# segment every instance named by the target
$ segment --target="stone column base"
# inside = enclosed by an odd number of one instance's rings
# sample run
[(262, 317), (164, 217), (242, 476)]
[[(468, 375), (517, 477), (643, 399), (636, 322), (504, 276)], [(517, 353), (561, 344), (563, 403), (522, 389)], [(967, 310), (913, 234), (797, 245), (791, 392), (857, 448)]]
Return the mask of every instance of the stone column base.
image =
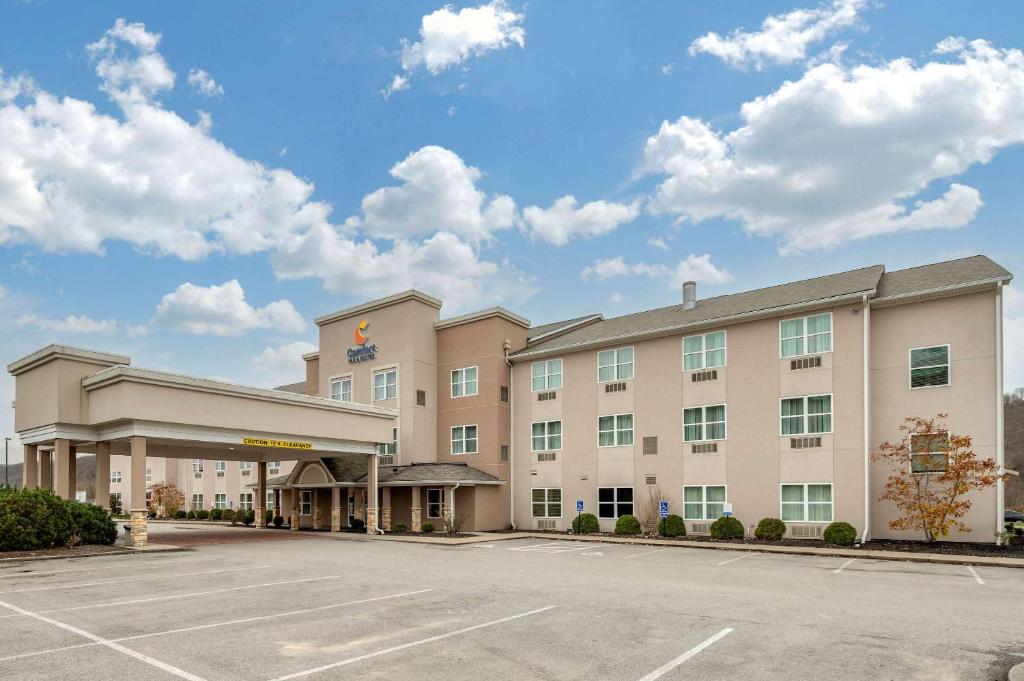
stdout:
[(312, 520), (312, 526), (314, 530), (319, 530), (321, 527), (321, 515), (319, 507), (314, 507), (313, 511)]
[(391, 531), (392, 527), (392, 523), (391, 508), (387, 506), (381, 508), (381, 528), (386, 531)]
[(445, 507), (443, 510), (443, 530), (446, 531), (451, 527), (451, 513), (449, 508)]
[(367, 508), (366, 511), (367, 516), (366, 521), (366, 529), (367, 533), (374, 534), (377, 526), (377, 509), (373, 508)]
[(353, 515), (355, 519), (360, 520), (364, 520), (364, 514), (363, 509), (357, 506), (354, 511)]
[(341, 507), (332, 507), (331, 512), (331, 532), (340, 532), (341, 530), (342, 511)]
[(420, 507), (413, 507), (411, 510), (411, 526), (410, 530), (413, 532), (420, 532), (422, 523), (422, 511)]
[(293, 513), (290, 517), (290, 529), (293, 531), (297, 531), (299, 528), (299, 517), (298, 513)]
[(130, 512), (130, 541), (129, 545), (132, 547), (142, 547), (147, 545), (148, 539), (147, 521), (148, 509), (132, 509)]
[(266, 507), (257, 506), (254, 510), (255, 516), (255, 527), (260, 528), (266, 527)]

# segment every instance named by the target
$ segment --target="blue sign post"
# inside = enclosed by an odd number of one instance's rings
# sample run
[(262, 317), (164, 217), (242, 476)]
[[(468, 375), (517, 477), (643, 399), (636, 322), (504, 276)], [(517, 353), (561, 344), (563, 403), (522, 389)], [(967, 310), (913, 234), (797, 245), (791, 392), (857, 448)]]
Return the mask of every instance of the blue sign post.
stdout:
[(583, 528), (581, 518), (581, 514), (584, 509), (584, 500), (576, 500), (576, 509), (578, 516), (577, 520), (576, 533), (579, 534), (583, 534)]
[(662, 501), (660, 504), (660, 518), (666, 518), (669, 514), (669, 503), (666, 501)]
[(578, 513), (583, 511), (584, 509), (584, 504), (583, 500), (577, 500), (576, 503), (576, 510)]
[(661, 501), (659, 507), (659, 513), (662, 520), (660, 524), (662, 529), (663, 538), (667, 537), (666, 532), (667, 528), (666, 527), (667, 524), (665, 520), (669, 514), (669, 502), (665, 501)]

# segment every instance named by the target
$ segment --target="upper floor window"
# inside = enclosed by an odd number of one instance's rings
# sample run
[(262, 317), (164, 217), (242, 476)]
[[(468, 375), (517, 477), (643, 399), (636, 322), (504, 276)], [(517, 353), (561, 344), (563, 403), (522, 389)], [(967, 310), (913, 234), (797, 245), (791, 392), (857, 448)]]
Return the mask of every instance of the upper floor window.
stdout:
[(456, 426), (451, 428), (451, 454), (455, 455), (470, 454), (476, 454), (478, 450), (477, 425), (468, 425), (466, 426)]
[(202, 473), (204, 469), (204, 461), (200, 459), (197, 459), (192, 461), (192, 468), (194, 473)]
[(938, 473), (945, 472), (948, 466), (949, 438), (948, 432), (912, 434), (910, 439), (911, 459), (911, 468), (913, 473)]
[(809, 354), (828, 352), (832, 350), (832, 315), (831, 312), (786, 320), (780, 322), (780, 339), (781, 357), (785, 358)]
[(123, 479), (121, 471), (112, 471), (110, 475), (110, 482), (115, 483), (120, 483)]
[(605, 447), (631, 445), (634, 443), (633, 414), (620, 414), (616, 415), (600, 416), (598, 420), (599, 431), (598, 436), (598, 447)]
[(337, 378), (331, 379), (330, 386), (330, 395), (331, 399), (340, 401), (349, 402), (353, 402), (353, 380), (351, 376)]
[(379, 401), (397, 398), (397, 369), (389, 369), (373, 372), (373, 401)]
[(634, 349), (630, 347), (611, 350), (606, 350), (598, 353), (598, 382), (605, 382), (632, 379), (634, 374)]
[(534, 362), (532, 366), (531, 391), (536, 392), (561, 389), (562, 385), (562, 361), (560, 358)]
[(397, 454), (398, 448), (398, 429), (393, 427), (392, 436), (392, 441), (389, 443), (379, 443), (376, 448), (378, 455), (393, 455)]
[(916, 348), (910, 350), (910, 388), (949, 386), (950, 383), (949, 345), (942, 345), (930, 347)]
[(684, 409), (684, 442), (692, 442), (710, 440), (724, 440), (726, 436), (726, 410), (725, 405), (715, 405), (690, 408)]
[(560, 421), (538, 422), (532, 423), (532, 450), (537, 451), (560, 450), (562, 447), (562, 422)]
[(215, 471), (222, 472), (226, 471), (226, 461), (222, 460), (214, 461), (215, 467)]
[(451, 371), (451, 397), (455, 398), (476, 395), (478, 394), (478, 367), (469, 367)]
[(711, 333), (686, 337), (683, 340), (683, 367), (685, 371), (715, 368), (725, 366), (726, 362), (726, 331), (719, 331)]
[(785, 436), (794, 435), (832, 433), (832, 395), (818, 395), (793, 398), (781, 399), (781, 434)]
[(252, 470), (254, 467), (254, 462), (248, 461), (243, 461), (239, 464), (241, 470)]

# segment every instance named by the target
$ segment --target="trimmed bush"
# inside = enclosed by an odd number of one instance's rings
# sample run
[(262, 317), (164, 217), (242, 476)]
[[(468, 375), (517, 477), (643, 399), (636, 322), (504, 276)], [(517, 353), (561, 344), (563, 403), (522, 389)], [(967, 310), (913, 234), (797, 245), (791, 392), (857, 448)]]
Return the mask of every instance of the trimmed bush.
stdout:
[(431, 533), (435, 531), (435, 527), (433, 523), (429, 521), (422, 523), (421, 528), (422, 533)]
[(657, 533), (662, 536), (671, 537), (686, 536), (685, 522), (679, 515), (671, 514), (663, 518), (659, 519), (657, 526)]
[(187, 511), (186, 516), (185, 515), (186, 520), (194, 520), (196, 517), (196, 513), (194, 510), (191, 510)]
[(5, 488), (0, 493), (0, 550), (34, 550), (66, 545), (74, 529), (74, 521), (69, 507), (58, 497), (48, 490), (15, 489)]
[(244, 525), (249, 526), (253, 525), (255, 522), (255, 511), (250, 509), (245, 511), (241, 520)]
[(182, 520), (186, 518), (187, 512), (182, 509), (178, 509), (173, 515), (174, 519)]
[(110, 511), (113, 515), (119, 515), (123, 514), (123, 508), (120, 496), (112, 493), (109, 496), (108, 504)]
[(267, 509), (265, 515), (265, 524), (269, 526), (273, 523), (274, 517), (272, 509)]
[(839, 521), (832, 523), (826, 527), (823, 533), (823, 539), (826, 543), (844, 546), (849, 546), (853, 545), (857, 535), (854, 527), (848, 523)]
[(214, 521), (218, 521), (222, 520), (224, 513), (224, 509), (219, 508), (215, 508), (209, 511), (209, 516), (210, 520)]
[(273, 518), (273, 524), (274, 526), (279, 528), (283, 526), (284, 522), (284, 520), (283, 516), (278, 515)]
[(623, 515), (617, 519), (614, 532), (619, 535), (636, 535), (641, 533), (641, 526), (637, 517), (632, 515)]
[(67, 543), (71, 545), (76, 544), (113, 544), (117, 537), (117, 529), (109, 513), (104, 509), (93, 504), (86, 504), (73, 501), (65, 501), (72, 518), (74, 527), (72, 534)]
[(710, 531), (711, 537), (717, 539), (736, 539), (743, 538), (744, 534), (744, 529), (743, 525), (737, 518), (730, 516), (722, 516), (711, 524)]
[(196, 518), (199, 520), (206, 520), (210, 519), (210, 514), (211, 514), (210, 510), (206, 509), (200, 509), (196, 511)]
[(599, 532), (600, 528), (598, 519), (593, 513), (582, 513), (573, 519), (571, 525), (572, 529), (575, 534), (586, 534)]
[(402, 523), (398, 523), (393, 526), (393, 531), (396, 532), (403, 532), (407, 531), (407, 526)]
[(782, 520), (775, 518), (762, 518), (759, 522), (755, 530), (755, 538), (767, 540), (776, 541), (781, 539), (784, 535), (786, 531), (786, 525)]

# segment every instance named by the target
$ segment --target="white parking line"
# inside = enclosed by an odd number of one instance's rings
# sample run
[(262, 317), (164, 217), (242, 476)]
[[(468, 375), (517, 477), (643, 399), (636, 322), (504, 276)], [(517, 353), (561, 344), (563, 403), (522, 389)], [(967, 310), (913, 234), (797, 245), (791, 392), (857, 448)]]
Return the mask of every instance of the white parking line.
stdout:
[(851, 558), (840, 566), (838, 569), (833, 570), (833, 574), (837, 574), (841, 573), (844, 569), (853, 563), (858, 559), (855, 558)]
[[(0, 577), (8, 578), (11, 577), (26, 577), (33, 578), (41, 576), (48, 576), (82, 572), (96, 571), (112, 569), (117, 569), (121, 570), (132, 569), (134, 566), (121, 562), (115, 565), (104, 565), (92, 567), (63, 570), (37, 571), (4, 571), (0, 572)], [(202, 562), (210, 562), (210, 559), (200, 559), (175, 562), (169, 562), (147, 563), (138, 567), (147, 567), (162, 568)]]
[(479, 624), (412, 642), (395, 646), (311, 669), (298, 672), (276, 678), (271, 681), (285, 681), (310, 675), (344, 666), (429, 643), (449, 638), (474, 631), (538, 614), (552, 609), (557, 606), (552, 605), (534, 610)]
[(972, 565), (967, 565), (967, 570), (971, 573), (975, 580), (979, 585), (984, 585), (985, 583)]
[[(434, 590), (432, 588), (415, 591), (363, 599), (268, 615), (207, 624), (117, 638), (108, 640), (114, 643), (207, 629), (291, 616), (358, 604), (362, 604), (420, 594)], [(39, 656), (92, 646), (101, 645), (101, 642), (92, 642), (18, 654), (0, 658), (0, 662)]]
[(623, 559), (631, 559), (650, 555), (670, 550), (667, 548), (663, 548), (636, 554), (623, 557)]
[(115, 584), (120, 584), (158, 579), (167, 579), (232, 572), (245, 571), (252, 569), (263, 569), (273, 567), (270, 565), (257, 565), (257, 566), (221, 569), (187, 573), (163, 574), (141, 577), (93, 582), (74, 583), (22, 589), (17, 589), (0, 592), (2, 594), (33, 592), (49, 590), (64, 589)]
[(104, 646), (189, 681), (206, 681), (202, 678), (156, 659), (125, 647), (119, 644), (68, 624), (29, 611), (0, 600), (0, 605), (14, 611), (19, 614), (26, 616), (89, 639), (99, 645)]
[(730, 559), (717, 563), (717, 566), (723, 566), (745, 558), (750, 557), (753, 553), (745, 553)]
[(681, 664), (692, 658), (708, 647), (732, 632), (733, 628), (726, 628), (697, 645), (676, 658), (643, 677), (640, 681), (654, 681)]
[[(607, 546), (607, 544), (587, 542), (582, 542), (581, 545), (569, 548), (565, 548), (568, 542), (555, 542), (522, 547), (513, 547), (508, 550), (513, 551), (533, 552), (548, 553), (562, 553), (592, 549)], [(572, 544), (567, 545), (572, 546)]]

